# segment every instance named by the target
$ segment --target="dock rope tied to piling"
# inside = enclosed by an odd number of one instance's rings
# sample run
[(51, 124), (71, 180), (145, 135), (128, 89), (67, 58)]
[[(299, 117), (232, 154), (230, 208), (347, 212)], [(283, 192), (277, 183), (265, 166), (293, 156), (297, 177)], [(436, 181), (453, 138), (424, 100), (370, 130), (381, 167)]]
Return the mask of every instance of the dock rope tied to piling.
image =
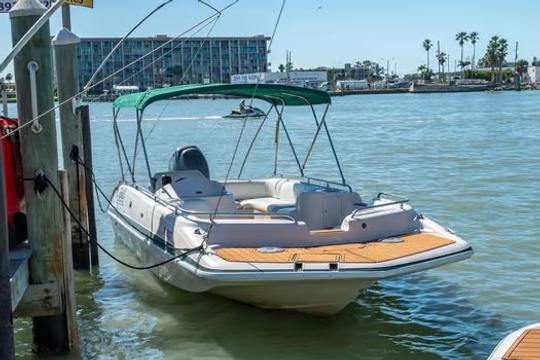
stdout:
[[(93, 238), (89, 232), (64, 200), (61, 193), (51, 181), (43, 174), (39, 174), (33, 178), (25, 178), (24, 181), (34, 181), (34, 188), (37, 192), (41, 193), (46, 190), (47, 187), (50, 187), (58, 198), (62, 205), (68, 212), (71, 218), (75, 221), (82, 231), (87, 237), (89, 242), (95, 243), (102, 251), (115, 261), (131, 269), (138, 270), (148, 270), (162, 266), (185, 256), (192, 252), (204, 250), (203, 245), (198, 246), (190, 249), (181, 249), (183, 252), (159, 263), (143, 266), (138, 266), (130, 264), (120, 259), (115, 256), (96, 240), (98, 239)], [(149, 236), (143, 233), (139, 229), (133, 228), (145, 237), (151, 239)], [(115, 209), (111, 202), (105, 197), (108, 201), (110, 206)]]

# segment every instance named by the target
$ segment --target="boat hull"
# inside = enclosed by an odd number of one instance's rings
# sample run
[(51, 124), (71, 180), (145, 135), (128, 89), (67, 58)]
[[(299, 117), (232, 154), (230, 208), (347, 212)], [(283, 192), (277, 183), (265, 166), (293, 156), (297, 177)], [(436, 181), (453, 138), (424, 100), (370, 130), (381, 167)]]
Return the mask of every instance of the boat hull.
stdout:
[(232, 285), (214, 288), (209, 292), (231, 299), (251, 304), (261, 308), (292, 310), (318, 315), (332, 315), (338, 313), (356, 298), (362, 290), (371, 286), (375, 281), (371, 279), (360, 280), (356, 279), (313, 280), (266, 282)]
[[(417, 254), (406, 254), (401, 257), (380, 261), (341, 262), (334, 268), (326, 261), (302, 261), (299, 266), (290, 262), (277, 264), (267, 261), (245, 261), (238, 259), (230, 260), (211, 244), (203, 251), (197, 247), (203, 239), (198, 228), (191, 225), (189, 220), (184, 220), (174, 225), (183, 232), (178, 231), (175, 240), (179, 247), (198, 249), (151, 270), (158, 278), (177, 288), (191, 292), (208, 292), (263, 308), (286, 309), (322, 315), (329, 315), (337, 313), (356, 298), (361, 290), (371, 286), (378, 280), (426, 270), (465, 259), (472, 255), (472, 250), (468, 244), (454, 236), (450, 244), (429, 249)], [(109, 210), (116, 238), (126, 244), (143, 264), (157, 264), (171, 259), (174, 253), (167, 238), (172, 235), (152, 233), (149, 229), (148, 221), (161, 222), (159, 215), (150, 216), (143, 210), (149, 208), (140, 203), (132, 207), (132, 198), (127, 202), (125, 192), (121, 189), (117, 198), (119, 206), (129, 203), (128, 209), (138, 209), (133, 211)], [(424, 225), (437, 231), (445, 231), (428, 219), (423, 218)], [(138, 223), (133, 216), (141, 215)], [(379, 255), (375, 254), (370, 255), (382, 259)], [(401, 240), (398, 244), (408, 244)]]
[[(177, 288), (191, 292), (207, 292), (266, 309), (284, 309), (319, 315), (331, 315), (340, 311), (356, 298), (362, 290), (369, 287), (375, 283), (377, 279), (373, 278), (360, 279), (354, 278), (336, 279), (333, 275), (325, 279), (271, 280), (259, 280), (254, 281), (246, 277), (245, 281), (239, 280), (220, 280), (218, 276), (209, 278), (188, 267), (182, 266), (186, 259), (179, 259), (151, 270), (152, 273), (160, 279)], [(118, 219), (113, 219), (113, 226), (116, 239), (126, 245), (137, 257), (144, 264), (158, 263), (167, 259), (172, 256), (148, 240)]]

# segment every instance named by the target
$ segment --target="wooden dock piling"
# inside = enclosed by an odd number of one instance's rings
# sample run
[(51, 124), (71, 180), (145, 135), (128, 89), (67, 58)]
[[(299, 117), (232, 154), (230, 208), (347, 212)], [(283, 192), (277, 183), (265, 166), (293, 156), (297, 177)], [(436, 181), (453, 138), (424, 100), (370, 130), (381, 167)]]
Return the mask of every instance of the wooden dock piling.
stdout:
[[(81, 39), (65, 28), (60, 30), (52, 41), (54, 49), (58, 96), (59, 102), (64, 104), (60, 106), (60, 120), (64, 168), (67, 172), (69, 188), (69, 206), (86, 229), (95, 228), (92, 223), (95, 219), (89, 220), (89, 200), (87, 182), (91, 179), (91, 175), (87, 173), (85, 167), (79, 164), (79, 158), (85, 165), (87, 161), (87, 154), (89, 149), (85, 149), (83, 132), (84, 128), (82, 113), (76, 105), (77, 99), (73, 97), (79, 92), (79, 74), (76, 48)], [(71, 238), (73, 257), (73, 264), (76, 269), (85, 269), (97, 264), (97, 249), (93, 249), (86, 235), (76, 222), (72, 222)]]
[[(83, 150), (84, 150), (83, 158), (86, 166), (85, 172), (87, 208), (88, 220), (88, 231), (92, 239), (97, 239), (97, 231), (95, 214), (94, 195), (94, 185), (92, 175), (87, 169), (93, 170), (92, 145), (89, 106), (87, 105), (83, 105), (78, 108), (79, 117), (81, 117), (82, 127)], [(95, 266), (99, 264), (98, 251), (98, 247), (96, 242), (92, 242), (89, 244), (90, 248), (90, 261), (91, 265)]]
[[(33, 315), (33, 334), (35, 351), (39, 353), (66, 352), (72, 350), (68, 324), (76, 319), (66, 319), (71, 313), (66, 311), (66, 297), (75, 290), (65, 287), (65, 275), (63, 242), (64, 230), (64, 220), (61, 202), (49, 186), (43, 190), (36, 190), (34, 181), (25, 181), (25, 202), (26, 206), (29, 244), (32, 251), (30, 262), (30, 285), (27, 292), (32, 293), (32, 287), (48, 287), (58, 289), (57, 295), (47, 301), (52, 302), (58, 301), (62, 304), (58, 311), (48, 311), (46, 316)], [(46, 113), (54, 107), (53, 92), (53, 76), (52, 52), (49, 25), (47, 21), (37, 32), (18, 54), (14, 60), (15, 79), (17, 84), (17, 104), (20, 126), (24, 128), (20, 130), (21, 151), (23, 160), (23, 174), (25, 178), (33, 178), (42, 173), (55, 188), (60, 189), (58, 173), (57, 142), (54, 111)], [(15, 45), (27, 31), (45, 12), (43, 5), (37, 0), (19, 0), (9, 13), (12, 32), (12, 40)], [(47, 304), (46, 299), (42, 299), (35, 304)], [(34, 121), (39, 114), (43, 114), (38, 121)], [(39, 313), (39, 309), (35, 308), (35, 314)], [(31, 125), (25, 126), (31, 121)]]

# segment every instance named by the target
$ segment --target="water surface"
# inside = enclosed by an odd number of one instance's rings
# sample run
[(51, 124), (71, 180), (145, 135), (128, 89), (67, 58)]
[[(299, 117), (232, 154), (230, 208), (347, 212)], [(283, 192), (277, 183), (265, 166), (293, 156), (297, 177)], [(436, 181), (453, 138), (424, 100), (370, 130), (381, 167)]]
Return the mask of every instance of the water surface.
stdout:
[[(408, 196), (416, 208), (453, 229), (473, 245), (476, 254), (467, 261), (433, 270), (384, 281), (367, 290), (341, 313), (333, 317), (321, 318), (286, 312), (262, 310), (211, 295), (186, 293), (158, 281), (148, 272), (128, 270), (100, 253), (101, 266), (92, 273), (76, 272), (77, 304), (83, 357), (95, 359), (269, 358), (470, 359), (485, 358), (500, 339), (514, 329), (540, 320), (540, 127), (540, 91), (455, 94), (407, 94), (335, 97), (327, 120), (347, 179), (363, 197), (370, 198), (380, 190)], [(186, 144), (197, 144), (207, 156), (213, 178), (225, 178), (242, 125), (242, 121), (220, 119), (238, 103), (231, 100), (187, 100), (156, 103), (147, 109), (144, 131), (151, 134), (147, 142), (153, 172), (166, 169), (168, 158), (176, 147)], [(110, 193), (120, 176), (111, 128), (111, 103), (91, 104), (94, 161), (98, 182)], [(274, 122), (268, 121), (244, 170), (247, 176), (265, 176), (272, 173)], [(308, 108), (288, 108), (283, 115), (300, 157), (304, 156), (316, 128)], [(326, 137), (320, 136), (308, 166), (308, 175), (340, 180)], [(122, 259), (135, 263), (135, 259), (124, 246), (114, 241), (111, 226), (105, 214), (98, 214), (99, 240)], [(31, 334), (28, 328), (30, 320), (17, 320), (17, 350), (20, 358), (31, 358)], [(296, 174), (295, 163), (285, 137), (281, 134), (279, 173)], [(231, 177), (235, 177), (250, 140), (259, 124), (257, 120), (247, 122)], [(121, 126), (127, 142), (135, 133), (134, 113), (123, 110)], [(141, 157), (136, 164), (140, 181), (146, 181), (144, 164)]]

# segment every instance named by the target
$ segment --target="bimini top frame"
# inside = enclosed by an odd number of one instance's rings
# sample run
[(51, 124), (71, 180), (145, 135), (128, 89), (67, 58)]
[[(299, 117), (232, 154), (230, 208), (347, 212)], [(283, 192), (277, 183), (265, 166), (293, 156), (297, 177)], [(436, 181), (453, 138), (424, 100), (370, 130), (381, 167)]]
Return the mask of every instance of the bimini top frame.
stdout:
[(156, 101), (169, 99), (174, 97), (190, 95), (220, 95), (250, 98), (254, 98), (266, 101), (274, 105), (296, 106), (300, 106), (324, 104), (331, 104), (331, 99), (328, 93), (323, 91), (307, 88), (293, 86), (273, 84), (196, 84), (192, 85), (182, 85), (148, 90), (143, 92), (121, 96), (113, 103), (113, 108), (135, 108), (142, 112), (147, 106)]
[[(326, 115), (332, 100), (327, 92), (313, 89), (277, 84), (198, 84), (196, 85), (184, 85), (148, 90), (144, 92), (126, 95), (117, 98), (113, 104), (114, 131), (122, 173), (123, 172), (122, 163), (124, 159), (134, 183), (135, 160), (139, 141), (140, 141), (145, 158), (148, 175), (151, 179), (151, 172), (141, 127), (142, 116), (145, 108), (156, 101), (190, 95), (219, 95), (259, 99), (268, 102), (272, 105), (252, 140), (241, 167), (240, 176), (253, 145), (261, 129), (273, 108), (275, 109), (278, 117), (276, 125), (274, 171), (276, 176), (277, 156), (280, 124), (283, 129), (290, 145), (301, 175), (304, 176), (304, 170), (316, 140), (322, 128), (325, 130), (342, 180), (342, 185), (347, 185), (334, 145), (326, 124)], [(312, 111), (317, 129), (304, 161), (301, 163), (295, 150), (288, 132), (285, 126), (282, 115), (285, 106), (309, 106)], [(137, 131), (133, 159), (131, 165), (122, 142), (116, 119), (121, 108), (135, 108), (137, 113)], [(319, 122), (313, 105), (319, 105), (326, 104), (323, 116)], [(277, 110), (280, 105), (282, 110)]]

